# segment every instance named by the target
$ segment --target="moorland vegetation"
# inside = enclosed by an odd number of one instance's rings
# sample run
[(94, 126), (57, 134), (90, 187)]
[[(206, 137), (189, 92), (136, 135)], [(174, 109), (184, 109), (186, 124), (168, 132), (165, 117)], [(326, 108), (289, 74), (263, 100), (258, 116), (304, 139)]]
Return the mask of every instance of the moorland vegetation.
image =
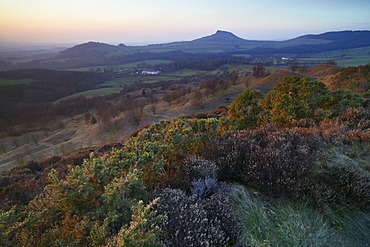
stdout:
[[(355, 68), (344, 68), (327, 84), (313, 78), (299, 75), (284, 77), (264, 93), (258, 89), (258, 80), (251, 80), (252, 72), (244, 77), (233, 77), (232, 73), (220, 73), (218, 77), (209, 78), (194, 92), (183, 84), (162, 93), (164, 106), (172, 107), (191, 94), (196, 99), (196, 92), (208, 92), (205, 100), (238, 84), (244, 85), (243, 90), (228, 107), (219, 107), (222, 116), (205, 113), (169, 120), (157, 121), (131, 135), (127, 140), (97, 148), (84, 148), (69, 156), (55, 156), (43, 161), (32, 161), (1, 174), (0, 207), (0, 241), (3, 246), (253, 246), (367, 246), (370, 242), (370, 123), (368, 65)], [(147, 98), (150, 94), (136, 83), (121, 98), (100, 101), (101, 116), (118, 106), (126, 107), (134, 98), (134, 87), (139, 96)], [(166, 96), (176, 92), (173, 100), (165, 100)], [(163, 87), (164, 82), (159, 82), (155, 90)], [(343, 86), (347, 77), (348, 87)], [(88, 102), (87, 97), (79, 99)], [(91, 114), (87, 119), (92, 122)]]
[[(370, 242), (370, 97), (369, 31), (351, 31), (309, 35), (281, 42), (244, 40), (228, 32), (219, 31), (213, 35), (191, 41), (135, 47), (110, 45), (92, 42), (75, 46), (48, 58), (0, 61), (0, 101), (0, 246), (334, 246), (368, 246)], [(141, 70), (160, 70), (163, 75), (149, 76), (140, 74)], [(336, 62), (342, 65), (367, 64), (353, 67), (339, 67)]]

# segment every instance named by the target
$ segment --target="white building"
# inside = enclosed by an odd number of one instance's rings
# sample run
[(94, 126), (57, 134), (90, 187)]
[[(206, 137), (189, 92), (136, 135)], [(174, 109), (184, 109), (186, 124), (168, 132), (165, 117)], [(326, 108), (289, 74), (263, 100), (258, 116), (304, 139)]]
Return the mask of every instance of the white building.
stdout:
[(144, 75), (159, 75), (163, 73), (160, 71), (142, 71), (141, 74)]

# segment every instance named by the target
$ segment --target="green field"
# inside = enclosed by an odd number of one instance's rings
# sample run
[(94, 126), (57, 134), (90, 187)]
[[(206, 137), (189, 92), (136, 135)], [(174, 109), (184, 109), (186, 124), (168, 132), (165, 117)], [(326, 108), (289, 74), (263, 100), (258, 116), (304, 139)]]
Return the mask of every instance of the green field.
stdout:
[(36, 81), (37, 80), (31, 79), (10, 79), (0, 78), (0, 86), (11, 85), (28, 84)]
[(178, 77), (185, 76), (189, 76), (200, 75), (205, 74), (210, 72), (197, 70), (187, 69), (182, 69), (180, 70), (175, 71), (167, 74), (169, 75)]
[(116, 93), (123, 89), (113, 88), (100, 88), (98, 89), (90, 90), (74, 94), (68, 96), (60, 99), (52, 103), (56, 104), (63, 100), (69, 99), (80, 96), (84, 96), (88, 98), (96, 97), (99, 96), (103, 96), (108, 95), (112, 93)]
[(154, 83), (159, 81), (176, 80), (182, 79), (180, 76), (154, 76), (146, 75), (148, 76), (138, 75), (125, 75), (125, 76), (111, 80), (99, 85), (98, 88), (91, 90), (70, 95), (59, 100), (53, 103), (57, 103), (63, 100), (68, 99), (79, 96), (84, 96), (88, 98), (99, 96), (103, 96), (108, 95), (112, 93), (117, 93), (121, 91), (124, 87), (136, 82), (147, 83)]
[(370, 63), (370, 47), (362, 47), (360, 48), (350, 49), (344, 50), (340, 50), (329, 52), (314, 54), (312, 55), (308, 58), (299, 58), (296, 60), (300, 63), (309, 62), (319, 62), (324, 63), (329, 60), (334, 60), (338, 65), (343, 67), (354, 66), (365, 65), (369, 63)]
[[(112, 67), (115, 68), (123, 69), (127, 70), (127, 69), (131, 70), (135, 68), (139, 70), (146, 70), (144, 69), (146, 68), (138, 68), (139, 66), (137, 65), (141, 64), (145, 63), (145, 64), (147, 68), (146, 69), (151, 69), (155, 64), (166, 63), (172, 62), (169, 60), (165, 60), (157, 59), (155, 60), (146, 60), (134, 62), (111, 66)], [(70, 69), (70, 71), (80, 71), (85, 72), (93, 70), (94, 71), (97, 69), (101, 69), (101, 70), (105, 69), (110, 68), (109, 66), (94, 66), (92, 67), (82, 67), (80, 68)]]

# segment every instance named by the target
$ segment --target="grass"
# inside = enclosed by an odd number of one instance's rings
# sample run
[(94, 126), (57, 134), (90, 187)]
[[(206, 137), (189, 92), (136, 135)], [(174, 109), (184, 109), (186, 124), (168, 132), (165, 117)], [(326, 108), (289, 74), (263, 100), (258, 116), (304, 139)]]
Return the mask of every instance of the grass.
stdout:
[(103, 96), (108, 95), (112, 93), (116, 93), (123, 89), (113, 88), (97, 88), (99, 89), (90, 90), (74, 94), (65, 97), (53, 102), (55, 104), (59, 103), (60, 101), (76, 97), (80, 96), (84, 96), (88, 98), (91, 98), (97, 96)]
[(199, 75), (207, 73), (206, 71), (195, 70), (191, 69), (182, 69), (169, 73), (168, 74), (172, 76), (188, 76)]
[(0, 86), (11, 85), (28, 84), (36, 81), (37, 80), (31, 79), (8, 79), (0, 78)]
[(320, 62), (324, 63), (329, 60), (334, 60), (338, 65), (343, 67), (363, 65), (370, 63), (370, 47), (360, 47), (362, 48), (357, 48), (344, 50), (340, 50), (334, 51), (315, 54), (311, 55), (311, 57), (310, 58), (298, 59), (298, 62)]
[[(126, 69), (131, 68), (137, 68), (137, 65), (141, 63), (145, 63), (145, 65), (151, 67), (149, 66), (154, 66), (155, 64), (166, 63), (166, 64), (172, 61), (168, 60), (165, 60), (157, 59), (155, 60), (143, 60), (143, 61), (128, 63), (122, 64), (118, 67), (122, 67)], [(149, 67), (148, 69), (150, 69)]]
[(174, 80), (178, 80), (182, 78), (171, 76), (146, 76), (138, 75), (134, 76), (128, 75), (130, 76), (125, 76), (108, 81), (99, 85), (99, 88), (82, 92), (76, 93), (63, 98), (56, 101), (53, 103), (58, 103), (63, 100), (68, 99), (79, 96), (84, 96), (90, 98), (96, 96), (103, 96), (108, 95), (112, 93), (117, 93), (121, 91), (125, 87), (123, 86), (129, 85), (137, 81), (144, 83), (154, 83), (159, 81)]
[[(165, 60), (158, 59), (154, 60), (146, 60), (128, 63), (117, 65), (111, 67), (125, 69), (130, 69), (137, 68), (137, 65), (144, 62), (146, 66), (149, 66), (148, 70), (149, 68), (150, 70), (152, 65), (153, 66), (156, 64), (164, 63), (168, 63), (172, 61), (168, 60)], [(102, 70), (110, 66), (95, 66), (93, 67), (84, 67), (72, 69), (69, 70), (72, 71), (84, 71), (84, 72), (92, 70), (100, 69)], [(139, 68), (138, 68), (139, 70), (141, 69)]]
[(370, 239), (370, 215), (360, 212), (334, 212), (327, 209), (322, 213), (307, 205), (288, 201), (281, 201), (261, 199), (257, 192), (251, 191), (240, 185), (233, 185), (234, 201), (235, 208), (238, 216), (244, 225), (246, 230), (241, 241), (256, 246), (331, 246), (335, 247), (346, 246), (368, 246)]

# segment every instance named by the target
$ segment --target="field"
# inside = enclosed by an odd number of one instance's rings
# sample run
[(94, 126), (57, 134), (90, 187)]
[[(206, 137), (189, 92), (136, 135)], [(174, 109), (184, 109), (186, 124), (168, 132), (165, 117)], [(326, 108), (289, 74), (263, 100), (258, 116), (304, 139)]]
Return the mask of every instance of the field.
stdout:
[(19, 80), (13, 79), (8, 79), (0, 78), (0, 86), (11, 85), (24, 84), (28, 84), (33, 82), (37, 80), (31, 79), (17, 79)]
[(340, 66), (345, 67), (363, 65), (370, 63), (370, 47), (361, 47), (363, 48), (349, 49), (345, 50), (341, 50), (330, 52), (320, 53), (311, 55), (309, 58), (298, 58), (297, 61), (304, 64), (305, 62), (310, 63), (324, 63), (329, 60), (333, 60)]
[[(254, 65), (230, 64), (226, 64), (221, 66), (217, 69), (212, 71), (206, 71), (187, 69), (183, 69), (172, 72), (166, 73), (162, 75), (158, 75), (154, 76), (150, 75), (143, 75), (139, 74), (127, 75), (127, 74), (115, 79), (107, 81), (99, 85), (99, 87), (93, 90), (77, 93), (61, 99), (53, 103), (57, 103), (62, 100), (71, 98), (79, 96), (84, 96), (90, 98), (96, 96), (103, 96), (108, 95), (112, 93), (117, 93), (121, 91), (124, 87), (132, 84), (136, 82), (145, 83), (154, 83), (160, 81), (176, 81), (180, 80), (184, 78), (190, 78), (202, 76), (222, 74), (226, 72), (238, 71), (239, 76), (243, 76), (247, 73), (252, 73)], [(265, 66), (265, 73), (273, 73), (280, 70), (287, 70), (290, 68), (283, 66)], [(128, 66), (135, 66), (136, 63), (132, 63), (130, 64), (125, 64), (125, 68), (131, 68)], [(152, 60), (151, 64), (155, 64), (155, 61), (159, 62), (159, 60)], [(83, 68), (87, 71), (90, 68)], [(149, 68), (150, 63), (147, 64)], [(163, 63), (166, 60), (162, 60)]]
[[(145, 60), (136, 62), (126, 63), (118, 65), (113, 66), (114, 68), (118, 68), (122, 70), (133, 69), (137, 68), (140, 69), (144, 69), (145, 67), (149, 67), (149, 68), (155, 65), (155, 64), (168, 63), (172, 61), (168, 60), (154, 59), (156, 60)], [(109, 69), (109, 66), (94, 66), (92, 67), (84, 67), (72, 69), (69, 70), (72, 71), (94, 71), (98, 69), (102, 70), (107, 69)], [(144, 66), (144, 68), (140, 68), (138, 67)]]

